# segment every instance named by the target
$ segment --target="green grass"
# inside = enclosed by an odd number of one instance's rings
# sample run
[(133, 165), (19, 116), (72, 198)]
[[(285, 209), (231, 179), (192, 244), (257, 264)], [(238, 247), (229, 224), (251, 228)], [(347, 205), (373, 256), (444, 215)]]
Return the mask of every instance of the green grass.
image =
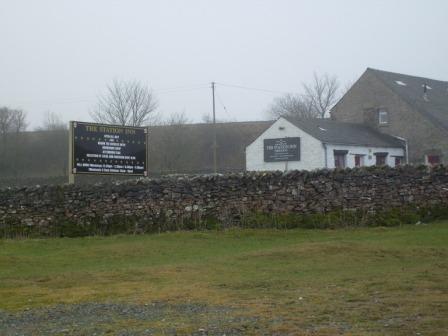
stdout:
[(179, 232), (154, 235), (47, 239), (39, 240), (0, 240), (0, 309), (12, 311), (63, 303), (94, 301), (145, 303), (158, 300), (180, 303), (189, 301), (238, 307), (246, 314), (260, 317), (260, 327), (272, 333), (307, 331), (316, 335), (332, 335), (343, 332), (348, 335), (410, 335), (419, 332), (423, 335), (447, 335), (448, 328), (448, 221), (426, 225), (389, 228), (368, 228), (329, 230), (241, 230), (198, 232)]

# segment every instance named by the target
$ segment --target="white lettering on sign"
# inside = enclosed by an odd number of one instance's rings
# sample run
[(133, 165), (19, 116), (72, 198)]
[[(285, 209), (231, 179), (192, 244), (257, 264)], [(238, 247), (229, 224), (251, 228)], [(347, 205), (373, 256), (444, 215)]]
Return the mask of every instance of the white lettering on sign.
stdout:
[(83, 123), (77, 122), (73, 128), (73, 142), (74, 146), (73, 161), (73, 168), (76, 173), (96, 172), (113, 173), (136, 174), (142, 175), (147, 173), (145, 172), (146, 150), (146, 136), (147, 132), (142, 128), (136, 128)]

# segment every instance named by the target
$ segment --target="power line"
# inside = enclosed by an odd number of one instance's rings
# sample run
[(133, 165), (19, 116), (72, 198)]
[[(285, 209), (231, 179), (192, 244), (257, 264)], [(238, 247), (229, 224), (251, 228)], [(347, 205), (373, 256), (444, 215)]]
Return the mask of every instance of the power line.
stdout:
[(170, 90), (183, 89), (187, 89), (199, 87), (209, 87), (209, 84), (207, 83), (202, 83), (200, 84), (195, 84), (180, 86), (170, 87), (160, 88), (152, 89), (154, 90), (161, 91)]
[[(215, 90), (216, 95), (218, 98), (218, 100), (222, 106), (227, 115), (231, 120), (232, 118), (232, 117), (228, 111), (222, 99), (217, 90)], [(239, 127), (236, 127), (234, 128), (240, 136), (245, 137), (245, 135)]]
[(190, 87), (171, 89), (166, 89), (162, 90), (154, 89), (153, 91), (159, 94), (174, 93), (182, 92), (186, 92), (190, 91), (199, 90), (207, 88), (208, 90), (209, 86), (210, 85), (203, 85), (195, 87)]
[[(68, 104), (89, 103), (93, 103), (97, 101), (98, 97), (89, 96), (84, 98), (74, 99), (67, 98), (67, 99), (47, 101), (26, 101), (13, 104), (17, 105), (51, 105)], [(198, 90), (206, 89), (210, 88), (209, 84), (197, 84), (199, 85), (181, 86), (172, 87), (157, 89), (151, 89), (158, 94), (170, 94), (186, 92)], [(276, 94), (288, 94), (288, 92), (282, 91), (273, 90), (261, 88), (249, 87), (240, 85), (217, 82), (215, 82), (215, 86), (217, 85), (221, 86), (246, 90), (263, 92), (267, 93)], [(221, 100), (221, 104), (226, 112), (228, 112)]]
[(216, 84), (227, 87), (231, 87), (236, 88), (248, 90), (265, 92), (269, 93), (278, 94), (287, 94), (290, 92), (283, 91), (279, 91), (267, 89), (250, 87), (232, 84), (221, 83), (217, 82)]
[(230, 118), (231, 118), (231, 117), (225, 105), (224, 104), (222, 99), (217, 90), (215, 91), (219, 102), (223, 108), (223, 109)]
[(14, 105), (41, 105), (52, 105), (67, 104), (86, 103), (91, 103), (95, 101), (93, 98), (85, 98), (87, 99), (69, 100), (41, 101), (23, 101), (18, 103), (14, 103)]
[[(89, 96), (91, 97), (80, 98), (78, 99), (70, 99), (70, 98), (58, 100), (38, 101), (24, 101), (13, 104), (17, 105), (30, 105), (28, 104), (37, 105), (52, 105), (67, 104), (88, 103), (92, 103), (97, 101), (98, 97)], [(209, 88), (209, 85), (196, 85), (192, 86), (181, 86), (168, 88), (158, 89), (151, 89), (159, 94), (165, 94), (185, 92), (202, 89)]]

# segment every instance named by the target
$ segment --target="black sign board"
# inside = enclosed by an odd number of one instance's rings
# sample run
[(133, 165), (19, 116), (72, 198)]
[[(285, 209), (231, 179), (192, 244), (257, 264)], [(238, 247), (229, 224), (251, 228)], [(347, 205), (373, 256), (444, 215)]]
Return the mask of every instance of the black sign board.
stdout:
[(264, 161), (267, 162), (295, 161), (300, 161), (300, 137), (291, 137), (289, 138), (264, 139)]
[(103, 174), (140, 175), (147, 176), (147, 129), (142, 127), (129, 127), (79, 122), (71, 122), (72, 146), (72, 172), (75, 174)]

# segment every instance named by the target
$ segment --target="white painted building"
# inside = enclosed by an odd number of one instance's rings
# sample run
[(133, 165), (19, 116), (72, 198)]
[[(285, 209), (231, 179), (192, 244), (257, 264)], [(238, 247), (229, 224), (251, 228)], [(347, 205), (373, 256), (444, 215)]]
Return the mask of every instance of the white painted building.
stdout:
[(400, 139), (376, 131), (364, 125), (338, 122), (328, 119), (311, 119), (295, 120), (281, 117), (276, 121), (246, 148), (246, 171), (301, 170), (311, 170), (323, 168), (338, 168), (380, 165), (388, 165), (392, 167), (406, 163), (405, 150), (405, 145)]

